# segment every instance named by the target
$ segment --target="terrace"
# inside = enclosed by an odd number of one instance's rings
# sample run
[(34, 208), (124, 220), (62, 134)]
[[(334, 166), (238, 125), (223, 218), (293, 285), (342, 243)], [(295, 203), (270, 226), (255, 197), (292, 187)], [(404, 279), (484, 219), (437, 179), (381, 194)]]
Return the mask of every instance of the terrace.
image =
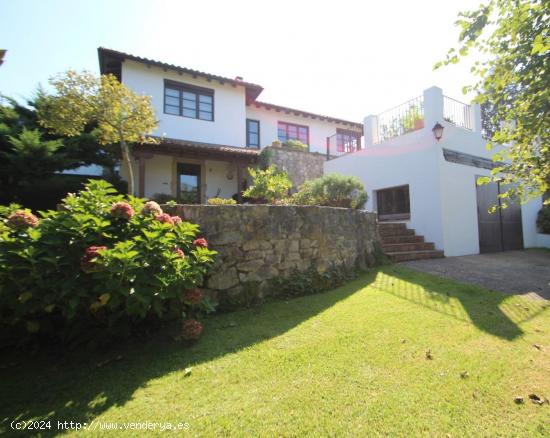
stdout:
[(480, 106), (476, 104), (472, 105), (465, 103), (444, 95), (442, 90), (437, 87), (432, 87), (424, 91), (422, 95), (381, 113), (377, 115), (370, 115), (365, 118), (364, 127), (365, 139), (364, 143), (366, 147), (383, 144), (395, 138), (410, 134), (422, 130), (431, 132), (434, 126), (439, 122), (444, 127), (449, 125), (482, 135), (483, 131), (482, 114)]

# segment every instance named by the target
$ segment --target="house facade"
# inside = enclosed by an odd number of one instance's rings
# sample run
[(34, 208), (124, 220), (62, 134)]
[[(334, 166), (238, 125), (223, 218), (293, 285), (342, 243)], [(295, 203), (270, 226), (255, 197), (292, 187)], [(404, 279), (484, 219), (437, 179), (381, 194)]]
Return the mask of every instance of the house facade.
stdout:
[(138, 195), (152, 198), (164, 195), (185, 203), (204, 203), (208, 198), (216, 197), (240, 199), (242, 190), (247, 186), (247, 167), (256, 165), (261, 148), (271, 145), (275, 141), (297, 140), (307, 145), (309, 153), (327, 154), (327, 139), (333, 139), (341, 151), (361, 147), (362, 124), (263, 102), (257, 99), (264, 88), (237, 77), (232, 79), (148, 59), (100, 47), (98, 51), (101, 74), (111, 73), (134, 92), (151, 96), (159, 124), (153, 135), (160, 138), (160, 144), (136, 146), (134, 153), (134, 170), (137, 177)]
[(495, 183), (479, 186), (475, 183), (480, 176), (489, 176), (495, 165), (492, 158), (498, 149), (487, 150), (480, 106), (465, 104), (445, 96), (440, 88), (433, 87), (424, 91), (423, 95), (387, 112), (366, 117), (364, 121), (364, 149), (325, 162), (325, 172), (336, 172), (359, 177), (369, 192), (368, 210), (378, 212), (380, 222), (402, 222), (435, 245), (435, 249), (443, 251), (446, 257), (534, 247), (550, 247), (550, 236), (536, 232), (536, 217), (543, 201), (539, 198), (522, 205), (514, 204), (493, 214), (487, 210), (498, 202), (497, 194), (507, 189)]

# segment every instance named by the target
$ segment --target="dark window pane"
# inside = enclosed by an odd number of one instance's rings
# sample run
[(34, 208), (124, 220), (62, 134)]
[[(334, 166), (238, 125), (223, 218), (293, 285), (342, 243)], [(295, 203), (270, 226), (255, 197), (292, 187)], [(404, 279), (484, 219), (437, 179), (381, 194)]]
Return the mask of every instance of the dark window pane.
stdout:
[(188, 109), (184, 108), (183, 111), (183, 116), (188, 117), (196, 118), (196, 110), (194, 109)]
[(192, 93), (185, 91), (183, 93), (183, 99), (186, 99), (196, 101), (196, 99), (197, 95), (194, 93)]
[(200, 111), (199, 114), (199, 118), (203, 120), (212, 120), (212, 113), (210, 112)]
[(167, 96), (165, 98), (165, 102), (167, 105), (178, 106), (179, 106), (179, 98), (175, 97)]
[(192, 101), (184, 100), (183, 103), (183, 108), (188, 109), (196, 110), (196, 102)]
[(165, 112), (169, 114), (179, 115), (179, 106), (177, 106), (165, 105)]
[(167, 88), (165, 88), (165, 92), (166, 96), (170, 96), (174, 97), (179, 98), (179, 90), (175, 89)]
[(259, 123), (256, 121), (249, 121), (249, 132), (252, 133), (256, 133), (256, 135), (259, 131)]

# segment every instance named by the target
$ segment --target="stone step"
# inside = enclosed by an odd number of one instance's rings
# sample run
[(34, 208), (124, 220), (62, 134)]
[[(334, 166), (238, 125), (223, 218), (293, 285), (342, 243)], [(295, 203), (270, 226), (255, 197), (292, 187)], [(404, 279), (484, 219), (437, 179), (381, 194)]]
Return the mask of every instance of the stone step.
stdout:
[(405, 235), (401, 236), (383, 236), (381, 240), (383, 245), (390, 244), (405, 243), (409, 243), (424, 242), (424, 236), (410, 235)]
[(379, 228), (379, 229), (388, 230), (400, 230), (405, 229), (407, 228), (405, 223), (393, 222), (382, 222), (378, 224)]
[(445, 257), (443, 251), (437, 250), (424, 250), (420, 251), (416, 251), (396, 252), (391, 253), (391, 252), (385, 253), (392, 261), (397, 262), (426, 259), (441, 258)]
[(381, 237), (386, 238), (384, 237), (405, 236), (411, 236), (415, 234), (415, 231), (411, 229), (403, 228), (379, 228), (379, 233)]
[(434, 250), (435, 248), (433, 243), (429, 242), (414, 242), (412, 243), (395, 243), (389, 244), (383, 242), (382, 247), (385, 253), (409, 252), (413, 251)]

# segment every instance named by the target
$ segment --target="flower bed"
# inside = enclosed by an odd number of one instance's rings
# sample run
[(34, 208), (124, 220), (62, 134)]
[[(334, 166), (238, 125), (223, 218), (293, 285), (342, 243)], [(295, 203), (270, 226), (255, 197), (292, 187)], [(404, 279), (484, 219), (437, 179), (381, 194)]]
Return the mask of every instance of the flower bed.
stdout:
[(125, 199), (108, 183), (96, 180), (88, 183), (84, 191), (64, 199), (58, 211), (43, 212), (39, 218), (18, 206), (1, 207), (4, 220), (0, 222), (0, 309), (1, 343), (23, 342), (35, 338), (45, 338), (77, 343), (92, 339), (104, 339), (128, 334), (145, 325), (149, 328), (166, 320), (193, 318), (193, 336), (200, 335), (198, 318), (213, 308), (199, 289), (216, 253), (209, 249), (207, 241), (198, 235), (198, 226), (179, 217), (166, 214), (157, 203), (132, 197)]

